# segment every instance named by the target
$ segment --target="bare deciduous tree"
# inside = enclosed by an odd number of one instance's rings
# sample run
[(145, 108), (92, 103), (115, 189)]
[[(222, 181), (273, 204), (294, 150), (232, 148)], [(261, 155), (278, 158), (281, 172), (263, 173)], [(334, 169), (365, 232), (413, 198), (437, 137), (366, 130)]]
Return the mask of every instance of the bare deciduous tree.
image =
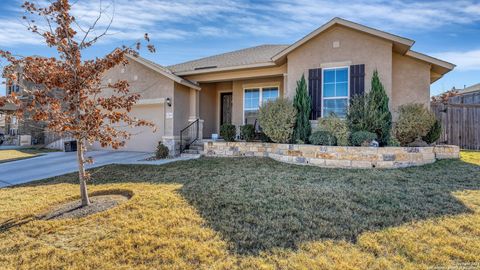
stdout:
[[(103, 83), (102, 76), (106, 71), (118, 65), (123, 65), (127, 64), (126, 54), (138, 55), (140, 48), (141, 42), (137, 42), (132, 46), (118, 48), (101, 58), (96, 58), (92, 60), (82, 60), (82, 51), (96, 44), (108, 31), (109, 26), (100, 34), (92, 36), (96, 25), (102, 15), (101, 9), (99, 16), (89, 28), (82, 28), (71, 14), (71, 6), (68, 0), (56, 0), (46, 7), (41, 7), (26, 1), (22, 6), (28, 15), (23, 17), (30, 31), (41, 36), (46, 46), (56, 49), (58, 56), (49, 58), (36, 56), (22, 57), (17, 57), (8, 51), (0, 50), (0, 55), (10, 63), (4, 68), (3, 75), (10, 83), (19, 81), (18, 75), (22, 76), (22, 81), (28, 81), (30, 86), (23, 89), (28, 93), (29, 99), (23, 100), (13, 93), (0, 99), (0, 107), (7, 103), (12, 103), (18, 106), (17, 114), (21, 117), (23, 113), (28, 111), (36, 121), (42, 121), (46, 123), (48, 131), (76, 139), (78, 152), (77, 156), (82, 207), (90, 204), (86, 183), (90, 176), (85, 169), (85, 164), (93, 161), (85, 156), (86, 144), (98, 141), (104, 147), (110, 146), (115, 149), (123, 146), (130, 135), (126, 130), (117, 128), (119, 124), (131, 126), (154, 126), (150, 122), (129, 116), (130, 111), (139, 98), (139, 93), (130, 93), (128, 81), (120, 80), (115, 82)], [(146, 33), (144, 37), (149, 51), (154, 52), (154, 47), (150, 43), (149, 37)], [(45, 20), (41, 27), (30, 17), (37, 17)]]

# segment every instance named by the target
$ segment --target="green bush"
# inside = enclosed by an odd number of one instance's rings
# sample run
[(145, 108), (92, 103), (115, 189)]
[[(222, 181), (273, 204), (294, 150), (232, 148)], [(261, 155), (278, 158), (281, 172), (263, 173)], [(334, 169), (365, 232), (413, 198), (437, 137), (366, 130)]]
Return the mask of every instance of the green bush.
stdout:
[(330, 132), (337, 138), (337, 144), (341, 146), (347, 146), (349, 143), (349, 136), (350, 134), (347, 123), (346, 121), (338, 117), (334, 114), (331, 114), (331, 115), (325, 118), (319, 118), (318, 121), (318, 126), (317, 130), (329, 131)]
[(369, 146), (369, 145), (372, 141), (377, 139), (377, 134), (367, 131), (356, 131), (351, 134), (350, 141), (353, 146)]
[(391, 128), (393, 129), (390, 132), (390, 136), (388, 137), (388, 141), (387, 145), (389, 146), (393, 146), (396, 147), (400, 146), (400, 143), (395, 136), (395, 128)]
[(301, 79), (297, 83), (296, 93), (293, 102), (293, 104), (297, 112), (296, 121), (293, 138), (295, 143), (303, 142), (307, 141), (311, 133), (311, 125), (309, 120), (311, 109), (311, 102), (310, 97), (307, 90), (307, 86), (303, 73)]
[(255, 128), (254, 126), (250, 124), (247, 124), (240, 127), (240, 132), (242, 139), (243, 139), (248, 142), (253, 141), (255, 137)]
[(327, 131), (320, 130), (320, 131), (313, 132), (309, 138), (310, 143), (316, 145), (322, 145), (333, 146), (337, 145), (337, 140), (333, 134), (331, 132)]
[(389, 140), (392, 123), (392, 117), (388, 105), (389, 99), (379, 78), (377, 71), (375, 69), (371, 82), (371, 90), (366, 94), (362, 96), (356, 96), (352, 98), (349, 109), (347, 113), (347, 121), (350, 132), (363, 131), (368, 131), (377, 134), (377, 137), (381, 146), (387, 145)]
[(159, 142), (156, 149), (155, 153), (155, 157), (158, 159), (162, 159), (167, 158), (169, 154), (169, 150), (167, 146), (166, 146), (161, 142)]
[(235, 139), (236, 133), (236, 129), (235, 125), (229, 124), (222, 124), (220, 128), (220, 135), (225, 141), (229, 142), (233, 142)]
[(285, 99), (280, 98), (273, 101), (269, 101), (261, 106), (259, 113), (259, 122), (261, 127), (263, 131), (273, 142), (282, 143), (289, 143), (292, 139), (292, 137), (296, 119), (296, 111), (291, 102)]
[(440, 137), (442, 131), (442, 127), (440, 121), (438, 120), (436, 120), (432, 126), (429, 131), (426, 135), (422, 137), (423, 141), (424, 141), (428, 144), (432, 144), (436, 142)]
[(417, 138), (421, 138), (427, 135), (430, 130), (435, 122), (435, 117), (424, 105), (420, 104), (407, 104), (399, 107), (399, 117), (396, 123), (395, 128), (395, 136), (398, 140), (402, 146), (406, 146), (410, 143), (414, 142)]

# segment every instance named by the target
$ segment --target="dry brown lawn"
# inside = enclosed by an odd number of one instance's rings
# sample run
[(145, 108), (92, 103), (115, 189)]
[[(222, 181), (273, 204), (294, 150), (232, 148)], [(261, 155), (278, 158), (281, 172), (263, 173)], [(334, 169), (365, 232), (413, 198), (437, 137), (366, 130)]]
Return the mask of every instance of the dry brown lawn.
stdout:
[(34, 220), (35, 216), (61, 203), (78, 197), (75, 175), (68, 175), (32, 184), (0, 190), (0, 269), (429, 269), (433, 267), (458, 266), (478, 267), (480, 262), (480, 156), (477, 151), (463, 161), (442, 161), (422, 167), (397, 170), (340, 170), (288, 165), (271, 160), (254, 158), (222, 159), (205, 158), (159, 166), (108, 166), (94, 170), (89, 192), (112, 190), (132, 193), (133, 197), (115, 208), (80, 219)]

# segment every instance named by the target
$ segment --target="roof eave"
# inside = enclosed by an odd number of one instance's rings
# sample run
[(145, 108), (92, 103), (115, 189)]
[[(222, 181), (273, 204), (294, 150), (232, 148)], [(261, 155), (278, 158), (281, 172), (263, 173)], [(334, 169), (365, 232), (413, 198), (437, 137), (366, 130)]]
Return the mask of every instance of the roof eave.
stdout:
[(244, 65), (233, 66), (227, 67), (216, 68), (206, 69), (194, 70), (188, 71), (174, 72), (175, 75), (180, 76), (194, 75), (201, 74), (218, 72), (239, 70), (255, 68), (268, 67), (272, 67), (278, 65), (274, 62), (265, 62), (263, 63), (259, 63)]
[(420, 53), (415, 51), (409, 50), (405, 55), (431, 64), (448, 70), (447, 72), (453, 70), (456, 66), (456, 65), (449, 62)]

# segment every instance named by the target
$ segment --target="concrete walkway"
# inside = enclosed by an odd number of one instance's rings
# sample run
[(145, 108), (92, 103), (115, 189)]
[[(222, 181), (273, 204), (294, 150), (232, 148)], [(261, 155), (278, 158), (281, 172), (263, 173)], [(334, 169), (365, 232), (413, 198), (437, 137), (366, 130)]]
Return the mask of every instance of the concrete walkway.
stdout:
[[(41, 156), (22, 160), (4, 163), (0, 164), (0, 188), (12, 185), (24, 183), (47, 178), (61, 175), (78, 171), (77, 169), (76, 152), (52, 152)], [(151, 156), (151, 153), (118, 151), (92, 151), (87, 153), (86, 157), (91, 156), (94, 160), (94, 164), (86, 165), (87, 169), (102, 166), (109, 164), (142, 164), (159, 165), (181, 160), (185, 160), (190, 158), (179, 158), (150, 161), (145, 161), (144, 159)]]

